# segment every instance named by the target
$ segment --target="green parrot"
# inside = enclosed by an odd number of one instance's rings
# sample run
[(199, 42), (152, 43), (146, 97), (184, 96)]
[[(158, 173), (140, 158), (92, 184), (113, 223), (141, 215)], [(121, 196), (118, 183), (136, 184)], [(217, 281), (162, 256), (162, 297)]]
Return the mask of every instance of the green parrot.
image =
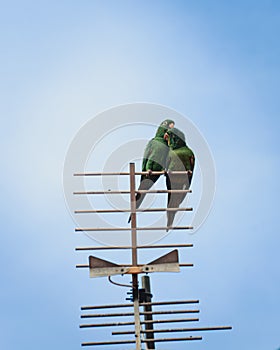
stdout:
[[(195, 157), (193, 151), (187, 146), (184, 133), (176, 128), (168, 129), (167, 133), (169, 136), (169, 142), (170, 150), (167, 159), (166, 168), (167, 166), (166, 181), (166, 185), (168, 190), (186, 190), (190, 187), (192, 179), (195, 163)], [(186, 193), (168, 193), (168, 199), (167, 208), (179, 208), (179, 206), (183, 201), (186, 196)], [(176, 212), (177, 211), (167, 211), (167, 232), (172, 225)], [(172, 171), (188, 171), (188, 174), (172, 174)]]
[[(155, 182), (159, 179), (160, 175), (156, 175), (150, 174), (150, 172), (157, 171), (163, 171), (166, 167), (166, 160), (169, 150), (168, 145), (168, 141), (166, 135), (167, 130), (172, 129), (175, 123), (173, 120), (165, 119), (160, 125), (157, 130), (155, 137), (148, 142), (145, 149), (142, 164), (142, 172), (149, 172), (149, 174), (141, 176), (140, 183), (138, 190), (149, 190)], [(138, 209), (145, 198), (145, 194), (136, 193), (136, 208)], [(131, 218), (130, 216), (128, 222), (130, 222)]]

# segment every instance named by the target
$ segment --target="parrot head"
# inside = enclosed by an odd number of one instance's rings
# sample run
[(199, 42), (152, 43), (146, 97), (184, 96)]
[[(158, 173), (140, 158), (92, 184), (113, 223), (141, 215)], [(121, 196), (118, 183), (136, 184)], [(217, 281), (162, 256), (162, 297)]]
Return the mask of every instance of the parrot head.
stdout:
[(160, 127), (166, 128), (166, 130), (174, 127), (175, 123), (173, 120), (167, 119), (163, 121), (160, 125)]
[(164, 136), (168, 129), (172, 129), (174, 127), (175, 123), (173, 120), (167, 119), (163, 121), (158, 128), (156, 133), (156, 137), (159, 137), (164, 138)]
[(186, 146), (185, 137), (184, 133), (178, 129), (176, 128), (172, 128), (168, 130), (167, 133), (169, 137), (168, 143), (169, 145), (172, 149), (177, 149)]

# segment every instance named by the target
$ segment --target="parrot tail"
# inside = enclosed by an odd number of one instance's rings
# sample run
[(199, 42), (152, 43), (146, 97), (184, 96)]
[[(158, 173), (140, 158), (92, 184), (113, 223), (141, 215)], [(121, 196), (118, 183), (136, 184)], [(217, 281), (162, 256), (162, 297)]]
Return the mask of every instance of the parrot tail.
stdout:
[(175, 216), (176, 212), (174, 211), (170, 212), (167, 212), (167, 228), (166, 232), (168, 232), (173, 223)]

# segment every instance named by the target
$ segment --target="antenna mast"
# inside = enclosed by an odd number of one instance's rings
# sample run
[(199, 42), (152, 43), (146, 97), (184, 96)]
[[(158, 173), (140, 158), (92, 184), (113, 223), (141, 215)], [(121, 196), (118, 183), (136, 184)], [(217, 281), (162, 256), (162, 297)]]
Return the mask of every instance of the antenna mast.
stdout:
[[(130, 162), (129, 172), (91, 173), (78, 173), (73, 176), (129, 176), (130, 182), (130, 189), (121, 191), (83, 191), (74, 192), (74, 195), (103, 195), (107, 193), (114, 194), (130, 194), (130, 208), (122, 210), (118, 209), (104, 209), (92, 210), (80, 209), (75, 211), (76, 214), (112, 213), (131, 212), (131, 227), (115, 228), (98, 227), (76, 228), (75, 232), (92, 232), (131, 231), (131, 244), (124, 246), (107, 246), (77, 247), (76, 251), (123, 250), (131, 250), (131, 264), (121, 265), (90, 255), (88, 264), (77, 264), (76, 268), (89, 268), (90, 277), (98, 277), (107, 276), (111, 283), (122, 286), (132, 287), (132, 295), (130, 300), (134, 303), (87, 306), (80, 307), (82, 311), (109, 309), (117, 309), (121, 310), (133, 307), (133, 312), (119, 312), (82, 314), (81, 318), (85, 319), (92, 318), (107, 318), (111, 319), (118, 318), (118, 322), (96, 323), (81, 324), (79, 328), (102, 328), (111, 327), (134, 326), (134, 330), (116, 331), (111, 332), (111, 336), (124, 335), (134, 335), (133, 339), (84, 342), (82, 346), (120, 345), (119, 349), (123, 349), (123, 344), (135, 344), (135, 350), (141, 350), (144, 343), (145, 349), (156, 349), (156, 343), (201, 340), (203, 336), (189, 336), (168, 338), (155, 336), (156, 334), (171, 333), (183, 333), (222, 330), (230, 330), (231, 326), (199, 327), (167, 328), (154, 329), (154, 324), (189, 323), (200, 321), (197, 317), (156, 319), (152, 318), (157, 315), (196, 314), (200, 311), (196, 309), (178, 309), (178, 306), (198, 304), (199, 300), (179, 300), (152, 302), (150, 279), (148, 275), (142, 276), (142, 288), (139, 288), (138, 275), (159, 272), (179, 272), (181, 267), (192, 267), (194, 264), (179, 263), (178, 249), (192, 247), (192, 244), (172, 244), (138, 245), (137, 238), (138, 231), (157, 230), (166, 230), (168, 227), (137, 227), (137, 212), (179, 211), (191, 211), (193, 208), (164, 208), (136, 209), (136, 193), (153, 193), (157, 194), (175, 192), (191, 192), (191, 190), (154, 190), (136, 191), (135, 186), (135, 176), (146, 174), (148, 172), (135, 172), (135, 164)], [(138, 264), (138, 249), (165, 249), (168, 248), (177, 248), (147, 264)], [(110, 276), (130, 274), (132, 278), (132, 286), (120, 284), (112, 281)], [(176, 306), (176, 309), (153, 311), (153, 307), (157, 308), (159, 306)], [(167, 229), (178, 230), (191, 230), (192, 226), (175, 226)], [(119, 322), (122, 317), (133, 317), (133, 321)], [(165, 172), (153, 172), (152, 174), (162, 174)], [(183, 172), (171, 172), (182, 174)]]

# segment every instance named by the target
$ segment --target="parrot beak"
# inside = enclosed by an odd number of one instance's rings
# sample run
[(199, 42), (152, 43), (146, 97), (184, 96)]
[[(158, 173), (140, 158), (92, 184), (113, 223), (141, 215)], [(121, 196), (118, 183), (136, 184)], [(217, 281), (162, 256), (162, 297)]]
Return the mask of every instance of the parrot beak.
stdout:
[(165, 132), (164, 136), (164, 140), (168, 142), (168, 146), (170, 146), (170, 138), (167, 132), (166, 134)]

